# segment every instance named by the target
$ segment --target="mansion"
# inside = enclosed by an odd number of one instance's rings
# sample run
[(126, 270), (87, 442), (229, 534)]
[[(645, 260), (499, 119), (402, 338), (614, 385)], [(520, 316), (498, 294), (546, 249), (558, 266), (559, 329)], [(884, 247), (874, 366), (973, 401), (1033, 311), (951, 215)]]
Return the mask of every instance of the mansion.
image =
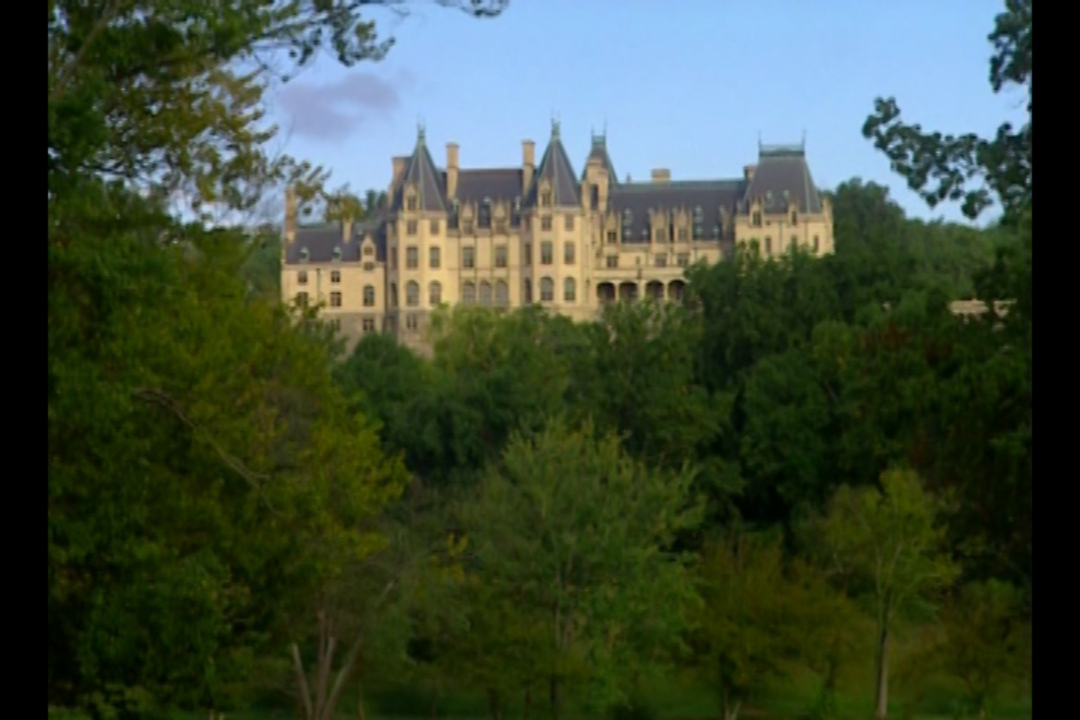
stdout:
[(447, 143), (444, 168), (435, 164), (421, 128), (412, 155), (395, 157), (386, 208), (365, 222), (300, 227), (295, 196), (287, 196), (281, 286), (286, 302), (323, 303), (322, 316), (338, 326), (351, 343), (368, 332), (390, 332), (408, 345), (419, 346), (430, 311), (444, 305), (477, 305), (511, 309), (535, 303), (580, 321), (595, 318), (605, 303), (646, 298), (678, 301), (683, 294), (685, 269), (696, 262), (716, 262), (730, 256), (739, 243), (756, 243), (765, 256), (781, 254), (797, 244), (821, 255), (833, 251), (832, 208), (812, 182), (803, 146), (760, 146), (756, 164), (747, 165), (740, 177), (712, 180), (673, 180), (668, 169), (654, 169), (648, 182), (619, 181), (603, 136), (595, 136), (581, 175), (576, 173), (562, 143), (558, 123), (553, 123), (550, 138), (538, 164), (535, 159), (535, 142), (523, 141), (519, 166), (484, 169), (461, 168), (457, 143)]

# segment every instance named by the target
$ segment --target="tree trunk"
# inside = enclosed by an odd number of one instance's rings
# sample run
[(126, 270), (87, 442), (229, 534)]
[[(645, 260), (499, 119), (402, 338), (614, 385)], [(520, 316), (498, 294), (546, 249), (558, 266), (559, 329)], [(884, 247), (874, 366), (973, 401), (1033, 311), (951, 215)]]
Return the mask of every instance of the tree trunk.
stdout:
[(523, 720), (529, 720), (530, 715), (531, 703), (531, 688), (527, 686), (525, 690), (524, 696), (523, 715)]
[(737, 720), (739, 712), (741, 708), (741, 703), (737, 701), (730, 705), (725, 700), (724, 704), (723, 713), (724, 720)]
[(487, 693), (489, 702), (489, 708), (492, 720), (502, 720), (500, 700), (498, 693), (495, 689), (488, 689)]
[(290, 648), (293, 660), (294, 668), (294, 673), (297, 684), (300, 705), (303, 716), (307, 720), (314, 720), (314, 715), (311, 703), (311, 696), (307, 679), (298, 647), (296, 643), (292, 643)]
[(549, 683), (549, 696), (553, 720), (560, 720), (560, 702), (558, 682), (555, 677), (551, 677)]
[(887, 628), (881, 628), (877, 657), (877, 679), (875, 713), (876, 720), (886, 720), (887, 716), (888, 688), (888, 657), (889, 637)]
[(360, 680), (357, 687), (358, 693), (357, 710), (358, 716), (358, 720), (366, 720), (366, 715), (364, 707), (363, 694), (363, 682)]

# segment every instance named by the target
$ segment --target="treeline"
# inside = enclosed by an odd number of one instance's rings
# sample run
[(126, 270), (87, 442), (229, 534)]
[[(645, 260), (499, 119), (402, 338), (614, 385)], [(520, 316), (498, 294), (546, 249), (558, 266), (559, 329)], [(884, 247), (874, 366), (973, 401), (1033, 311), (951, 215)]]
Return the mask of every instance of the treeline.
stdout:
[[(1023, 318), (1016, 314), (964, 322), (949, 312), (949, 300), (977, 286), (981, 297), (1005, 297), (995, 278), (1020, 243), (1013, 232), (909, 221), (880, 187), (851, 182), (837, 190), (837, 253), (821, 260), (797, 253), (769, 263), (746, 251), (729, 263), (692, 268), (685, 305), (613, 304), (596, 324), (576, 324), (532, 308), (506, 315), (461, 308), (436, 322), (430, 362), (380, 335), (364, 338), (335, 374), (357, 411), (378, 420), (387, 451), (401, 455), (414, 478), (403, 503), (427, 502), (434, 531), (460, 540), (461, 584), (455, 601), (440, 597), (437, 613), (462, 613), (419, 636), (425, 652), (408, 656), (421, 679), (488, 693), (496, 717), (500, 703), (540, 694), (556, 705), (563, 685), (597, 702), (627, 702), (642, 675), (674, 667), (695, 668), (718, 691), (728, 712), (794, 660), (835, 674), (839, 662), (871, 663), (822, 641), (820, 632), (838, 638), (869, 624), (888, 672), (888, 635), (907, 610), (988, 601), (986, 624), (963, 632), (994, 634), (1003, 621), (1013, 634), (971, 699), (979, 707), (1001, 682), (1024, 680), (1023, 629), (1030, 616), (1030, 364), (1010, 349)], [(887, 577), (875, 566), (882, 547), (896, 553)], [(948, 627), (940, 642), (973, 643), (977, 638)], [(873, 600), (866, 615), (843, 604)], [(421, 628), (432, 622), (424, 610), (414, 610)], [(972, 669), (950, 668), (966, 682)]]
[[(49, 22), (48, 439), (48, 704), (101, 718), (168, 718), (174, 709), (228, 712), (274, 697), (310, 720), (329, 720), (348, 693), (363, 715), (366, 697), (396, 681), (440, 700), (458, 689), (485, 697), (491, 713), (644, 712), (649, 684), (677, 675), (711, 688), (729, 718), (768, 681), (810, 672), (819, 686), (818, 716), (832, 717), (846, 669), (872, 663), (878, 668), (877, 713), (883, 716), (898, 631), (917, 627), (921, 671), (955, 675), (973, 712), (986, 710), (995, 689), (1030, 687), (1031, 567), (1031, 268), (1030, 123), (986, 141), (926, 135), (900, 121), (894, 102), (882, 101), (864, 131), (928, 200), (962, 199), (975, 215), (989, 195), (1005, 210), (1001, 226), (985, 231), (907, 220), (880, 187), (851, 182), (835, 192), (837, 254), (820, 260), (796, 254), (769, 263), (748, 252), (732, 262), (692, 269), (684, 306), (616, 305), (597, 323), (578, 325), (531, 308), (503, 316), (475, 311), (447, 314), (435, 328), (433, 359), (420, 359), (383, 337), (367, 338), (348, 356), (314, 309), (302, 317), (270, 298), (253, 255), (265, 239), (223, 226), (216, 212), (250, 210), (269, 189), (293, 183), (304, 201), (343, 205), (318, 168), (266, 155), (258, 118), (269, 53), (283, 51), (298, 65), (330, 47), (346, 65), (381, 56), (389, 49), (350, 3), (113, 4), (91, 14), (79, 3), (52, 3)], [(996, 24), (992, 82), (1030, 84), (1030, 2), (1011, 2)], [(963, 322), (947, 311), (950, 299), (1009, 300), (1008, 312)], [(506, 3), (466, 1), (461, 7), (483, 16)], [(184, 222), (175, 210), (180, 197), (193, 199)]]

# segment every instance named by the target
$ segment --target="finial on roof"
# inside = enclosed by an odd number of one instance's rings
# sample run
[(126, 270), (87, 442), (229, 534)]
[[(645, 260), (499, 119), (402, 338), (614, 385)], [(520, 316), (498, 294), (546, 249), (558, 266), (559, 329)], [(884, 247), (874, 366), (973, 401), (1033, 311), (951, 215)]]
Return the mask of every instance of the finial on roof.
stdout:
[(551, 135), (552, 139), (558, 139), (560, 136), (560, 124), (557, 118), (554, 115), (552, 118)]
[(417, 138), (418, 144), (424, 145), (426, 138), (425, 124), (421, 118), (418, 122)]

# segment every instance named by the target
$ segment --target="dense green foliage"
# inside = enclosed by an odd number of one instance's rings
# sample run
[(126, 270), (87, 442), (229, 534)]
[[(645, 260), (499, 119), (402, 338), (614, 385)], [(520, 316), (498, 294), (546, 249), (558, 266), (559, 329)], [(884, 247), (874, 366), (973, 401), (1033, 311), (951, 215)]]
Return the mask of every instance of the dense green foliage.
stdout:
[[(934, 135), (900, 122), (894, 101), (881, 101), (865, 129), (908, 182), (932, 201), (964, 199), (973, 216), (994, 199), (1004, 218), (987, 229), (908, 219), (883, 187), (853, 179), (833, 190), (836, 254), (817, 259), (798, 252), (770, 261), (743, 249), (730, 262), (690, 268), (683, 305), (611, 304), (598, 322), (576, 324), (533, 307), (504, 314), (471, 307), (441, 314), (432, 327), (432, 357), (419, 357), (386, 336), (366, 336), (348, 354), (316, 313), (281, 306), (276, 286), (279, 242), (212, 223), (207, 207), (247, 210), (274, 182), (293, 181), (307, 205), (320, 200), (328, 216), (373, 213), (386, 199), (323, 190), (324, 172), (298, 161), (267, 158), (259, 117), (266, 52), (278, 49), (300, 64), (327, 46), (346, 64), (381, 55), (389, 47), (356, 12), (364, 2), (232, 3), (225, 10), (185, 0), (167, 3), (50, 3), (49, 190), (49, 591), (48, 610), (49, 702), (102, 718), (162, 718), (175, 709), (214, 712), (267, 701), (299, 711), (306, 720), (330, 720), (346, 694), (384, 691), (427, 692), (433, 714), (454, 690), (482, 695), (494, 720), (509, 712), (612, 712), (617, 717), (649, 717), (648, 688), (692, 681), (709, 688), (729, 720), (779, 683), (809, 677), (818, 689), (815, 717), (837, 717), (839, 684), (858, 667), (877, 666), (874, 678), (861, 678), (865, 710), (887, 713), (890, 667), (906, 683), (951, 677), (971, 713), (987, 713), (1002, 694), (1031, 692), (1031, 127), (1003, 128), (992, 140)], [(1009, 0), (993, 32), (992, 85), (1031, 84), (1030, 0)], [(1009, 304), (967, 321), (949, 312), (950, 301), (972, 297)], [(167, 203), (180, 190), (194, 198), (199, 222), (182, 223)], [(505, 2), (461, 2), (469, 11), (487, 15)]]

